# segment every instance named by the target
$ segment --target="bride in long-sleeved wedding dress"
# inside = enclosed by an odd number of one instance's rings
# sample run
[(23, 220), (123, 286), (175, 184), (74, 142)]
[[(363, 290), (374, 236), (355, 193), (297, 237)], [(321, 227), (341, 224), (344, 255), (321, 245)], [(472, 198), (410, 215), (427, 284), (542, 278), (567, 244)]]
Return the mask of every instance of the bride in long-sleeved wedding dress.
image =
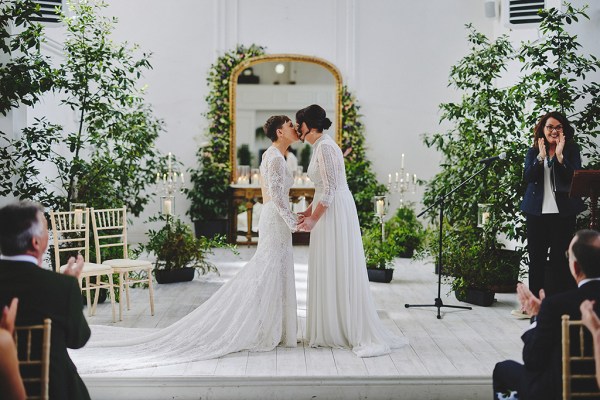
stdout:
[(265, 151), (261, 164), (262, 188), (264, 204), (259, 225), (260, 238), (255, 254), (239, 273), (225, 284), (204, 303), (182, 319), (168, 327), (154, 330), (103, 326), (92, 326), (92, 339), (83, 349), (69, 351), (80, 373), (89, 373), (161, 366), (215, 358), (238, 351), (269, 351), (280, 345), (294, 348), (297, 344), (297, 309), (291, 232), (296, 229), (296, 218), (289, 208), (289, 190), (294, 181), (287, 168), (283, 153), (290, 144), (298, 140), (296, 132), (291, 121), (285, 116), (270, 117), (265, 126), (265, 132), (274, 144)]

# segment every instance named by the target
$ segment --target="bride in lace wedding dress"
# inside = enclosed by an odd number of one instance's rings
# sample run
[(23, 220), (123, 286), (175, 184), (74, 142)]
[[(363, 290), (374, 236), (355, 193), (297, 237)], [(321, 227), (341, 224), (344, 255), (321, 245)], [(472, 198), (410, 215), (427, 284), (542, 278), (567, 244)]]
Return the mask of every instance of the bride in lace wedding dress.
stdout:
[(301, 222), (298, 227), (300, 231), (311, 231), (309, 254), (306, 330), (306, 337), (311, 347), (351, 348), (358, 357), (371, 357), (385, 354), (408, 343), (406, 338), (394, 335), (385, 328), (378, 315), (370, 292), (365, 259), (356, 207), (347, 183), (342, 152), (336, 142), (322, 131), (332, 126), (323, 109), (317, 105), (312, 105), (297, 112), (296, 117), (298, 135), (313, 146), (313, 153), (307, 173), (315, 185), (314, 201), (305, 212), (299, 213)]
[(239, 273), (226, 283), (205, 302), (192, 312), (169, 327), (156, 330), (102, 326), (92, 326), (92, 338), (84, 348), (69, 352), (80, 373), (90, 373), (161, 366), (215, 358), (238, 351), (271, 351), (277, 346), (297, 347), (297, 309), (291, 232), (296, 230), (297, 220), (289, 208), (289, 190), (293, 183), (293, 179), (287, 167), (283, 154), (289, 145), (298, 140), (293, 124), (286, 116), (274, 116), (269, 118), (264, 127), (266, 135), (274, 142), (265, 152), (261, 161), (262, 191), (264, 204), (259, 224), (260, 239), (255, 254)]

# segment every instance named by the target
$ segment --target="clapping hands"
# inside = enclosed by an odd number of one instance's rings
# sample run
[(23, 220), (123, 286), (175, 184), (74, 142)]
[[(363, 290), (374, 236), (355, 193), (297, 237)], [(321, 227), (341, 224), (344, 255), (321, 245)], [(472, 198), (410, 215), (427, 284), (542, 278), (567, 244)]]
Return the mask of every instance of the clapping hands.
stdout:
[(591, 300), (586, 300), (581, 303), (580, 308), (582, 316), (582, 323), (593, 333), (598, 332), (600, 328), (600, 320), (595, 312), (593, 306), (594, 308), (595, 301)]
[(2, 316), (0, 320), (0, 329), (4, 329), (8, 331), (12, 335), (14, 331), (16, 315), (18, 306), (18, 298), (13, 298), (9, 306), (5, 306), (2, 311)]
[(542, 300), (545, 298), (545, 293), (543, 289), (540, 290), (538, 299), (525, 284), (519, 283), (517, 286), (517, 297), (521, 305), (521, 308), (526, 311), (528, 315), (532, 316), (536, 316), (539, 312)]
[(63, 273), (74, 277), (79, 278), (85, 262), (83, 256), (78, 253), (77, 258), (74, 257), (70, 257), (67, 263), (67, 265)]

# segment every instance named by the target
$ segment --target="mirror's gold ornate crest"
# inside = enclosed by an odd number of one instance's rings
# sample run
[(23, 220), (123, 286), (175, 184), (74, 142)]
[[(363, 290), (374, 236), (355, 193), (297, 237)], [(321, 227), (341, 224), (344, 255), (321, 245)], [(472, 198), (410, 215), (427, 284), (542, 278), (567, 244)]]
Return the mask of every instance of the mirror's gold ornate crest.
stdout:
[[(283, 54), (281, 55), (267, 55), (251, 58), (239, 64), (231, 73), (229, 107), (230, 117), (230, 147), (231, 181), (236, 182), (238, 165), (247, 165), (251, 168), (258, 168), (262, 154), (271, 144), (270, 140), (263, 134), (262, 126), (270, 115), (285, 114), (294, 121), (296, 111), (311, 104), (320, 104), (333, 122), (332, 128), (325, 132), (333, 136), (337, 142), (341, 144), (341, 104), (342, 82), (341, 75), (336, 66), (323, 59), (303, 55)], [(290, 147), (300, 161), (305, 146), (310, 145), (298, 142)]]

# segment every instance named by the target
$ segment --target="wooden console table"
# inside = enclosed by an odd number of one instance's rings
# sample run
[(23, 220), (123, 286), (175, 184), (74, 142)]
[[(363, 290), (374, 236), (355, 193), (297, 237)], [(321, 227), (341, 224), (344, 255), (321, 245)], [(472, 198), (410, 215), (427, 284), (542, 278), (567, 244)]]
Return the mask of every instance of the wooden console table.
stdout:
[[(258, 202), (262, 202), (262, 196), (261, 187), (257, 186), (235, 185), (230, 185), (229, 219), (228, 240), (231, 243), (251, 245), (258, 243), (252, 240), (252, 212), (254, 204)], [(247, 231), (245, 237), (247, 241), (237, 242), (237, 207), (244, 202), (247, 209)], [(311, 203), (314, 196), (315, 187), (307, 187), (295, 186), (290, 189), (290, 198), (293, 203), (297, 202), (301, 197), (305, 197), (307, 204)]]

